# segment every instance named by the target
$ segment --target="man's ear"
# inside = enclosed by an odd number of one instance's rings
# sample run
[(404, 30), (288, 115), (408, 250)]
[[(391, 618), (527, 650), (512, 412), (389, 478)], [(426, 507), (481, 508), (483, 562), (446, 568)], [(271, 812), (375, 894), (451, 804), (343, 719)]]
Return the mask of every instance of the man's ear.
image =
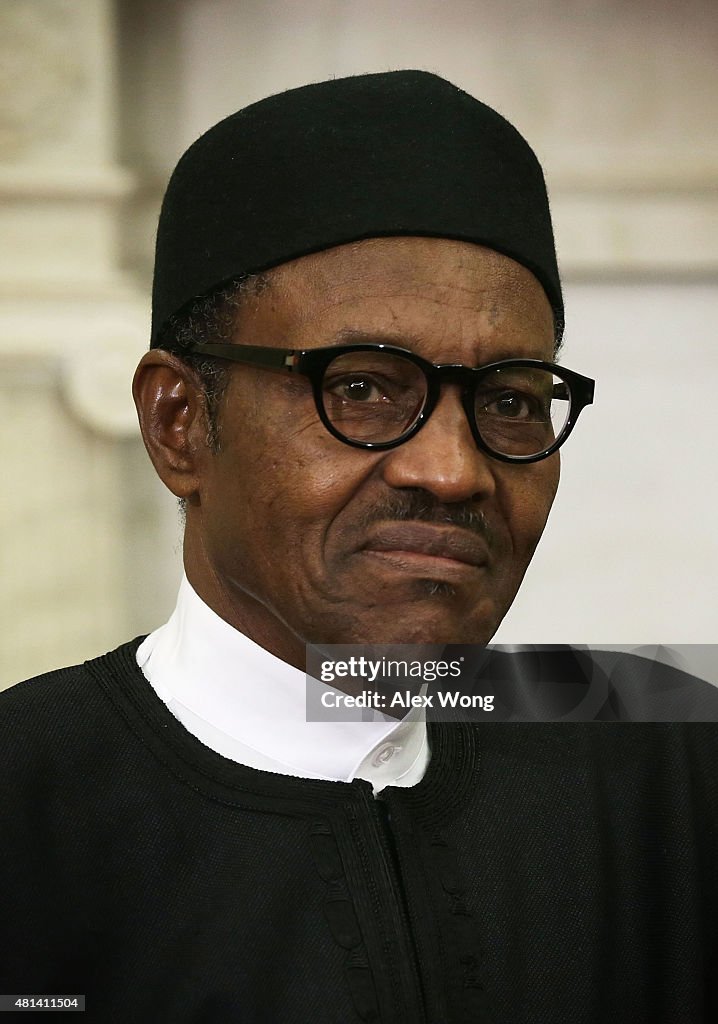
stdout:
[(190, 499), (198, 493), (202, 460), (207, 451), (207, 411), (204, 391), (196, 373), (181, 358), (161, 349), (152, 349), (143, 356), (134, 375), (132, 390), (144, 443), (157, 473), (169, 490), (179, 498)]

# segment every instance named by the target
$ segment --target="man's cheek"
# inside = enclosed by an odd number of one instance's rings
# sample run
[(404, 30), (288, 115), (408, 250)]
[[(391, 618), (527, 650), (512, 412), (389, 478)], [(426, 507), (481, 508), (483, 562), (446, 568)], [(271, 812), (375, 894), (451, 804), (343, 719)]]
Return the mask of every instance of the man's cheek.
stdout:
[(517, 518), (515, 530), (515, 536), (518, 550), (532, 554), (540, 538), (546, 523), (550, 505), (544, 500), (538, 498), (533, 501), (529, 500), (517, 510)]
[(499, 488), (499, 498), (500, 506), (509, 525), (517, 547), (535, 547), (543, 531), (554, 500), (558, 483), (558, 462), (552, 458), (542, 463), (506, 467), (508, 474), (503, 476)]

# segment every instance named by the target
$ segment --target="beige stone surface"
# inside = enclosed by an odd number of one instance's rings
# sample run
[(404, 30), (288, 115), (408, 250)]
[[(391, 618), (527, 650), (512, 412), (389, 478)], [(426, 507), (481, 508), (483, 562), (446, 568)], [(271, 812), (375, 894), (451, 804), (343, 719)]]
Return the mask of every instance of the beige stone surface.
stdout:
[[(158, 596), (152, 584), (140, 587), (137, 560), (157, 533), (157, 491), (138, 436), (130, 389), (132, 371), (147, 342), (148, 303), (121, 265), (119, 240), (124, 200), (133, 187), (133, 175), (120, 164), (116, 150), (114, 6), (107, 0), (7, 0), (0, 8), (0, 342), (0, 447), (4, 485), (0, 502), (0, 685), (96, 654), (126, 639), (139, 617), (150, 618), (144, 595)], [(144, 494), (144, 516), (138, 515), (139, 496)]]

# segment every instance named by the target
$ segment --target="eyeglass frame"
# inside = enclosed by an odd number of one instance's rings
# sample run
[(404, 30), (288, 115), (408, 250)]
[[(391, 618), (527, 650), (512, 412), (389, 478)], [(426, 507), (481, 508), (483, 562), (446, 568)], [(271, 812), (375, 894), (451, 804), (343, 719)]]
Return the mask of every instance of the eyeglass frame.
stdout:
[[(457, 383), (462, 387), (461, 400), (473, 438), (479, 449), (489, 456), (502, 462), (524, 464), (538, 462), (552, 455), (568, 438), (582, 410), (594, 401), (595, 380), (551, 362), (526, 358), (511, 358), (490, 363), (480, 367), (469, 367), (462, 364), (433, 364), (410, 350), (383, 343), (363, 343), (329, 346), (303, 350), (210, 342), (195, 344), (188, 354), (197, 354), (224, 359), (241, 364), (302, 374), (308, 378), (312, 386), (316, 410), (321, 421), (330, 434), (347, 445), (364, 450), (384, 451), (393, 449), (411, 439), (429, 419), (440, 399), (442, 384)], [(421, 411), (409, 428), (395, 440), (384, 442), (362, 442), (346, 437), (333, 425), (326, 412), (322, 390), (324, 375), (328, 365), (340, 356), (361, 351), (381, 351), (410, 361), (423, 372), (427, 384), (426, 397)], [(550, 446), (539, 453), (527, 456), (514, 456), (494, 451), (481, 436), (476, 417), (474, 399), (479, 380), (488, 373), (506, 368), (536, 368), (552, 372), (568, 386), (569, 411), (565, 424)]]

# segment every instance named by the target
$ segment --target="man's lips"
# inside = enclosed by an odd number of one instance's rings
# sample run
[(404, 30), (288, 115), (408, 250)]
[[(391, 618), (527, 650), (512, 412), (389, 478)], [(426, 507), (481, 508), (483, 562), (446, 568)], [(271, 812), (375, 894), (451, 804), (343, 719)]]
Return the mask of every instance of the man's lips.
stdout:
[(428, 565), (429, 559), (443, 559), (473, 567), (484, 567), (490, 559), (487, 544), (480, 536), (466, 529), (414, 521), (389, 523), (376, 527), (362, 548), (365, 552), (399, 556), (423, 556)]

